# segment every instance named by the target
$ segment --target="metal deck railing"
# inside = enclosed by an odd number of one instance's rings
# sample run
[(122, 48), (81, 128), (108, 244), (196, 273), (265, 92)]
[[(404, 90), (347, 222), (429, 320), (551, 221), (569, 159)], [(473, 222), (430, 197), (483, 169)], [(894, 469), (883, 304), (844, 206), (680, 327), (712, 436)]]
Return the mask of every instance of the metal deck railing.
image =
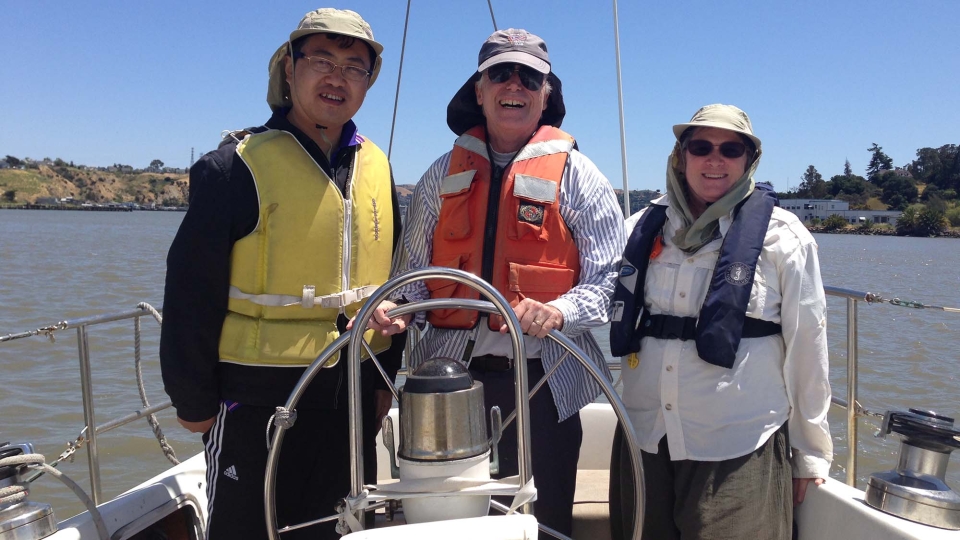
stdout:
[[(52, 336), (55, 332), (76, 329), (84, 421), (85, 427), (75, 442), (69, 444), (74, 451), (85, 444), (88, 448), (87, 457), (93, 501), (99, 505), (102, 497), (99, 456), (98, 435), (99, 435), (171, 407), (170, 401), (138, 409), (133, 412), (98, 425), (93, 397), (90, 352), (88, 342), (88, 332), (90, 327), (118, 321), (133, 319), (139, 333), (139, 318), (152, 315), (146, 308), (130, 311), (113, 313), (64, 321), (35, 330), (0, 337), (0, 342), (38, 335)], [(897, 299), (889, 300), (875, 294), (843, 288), (824, 286), (827, 295), (846, 299), (846, 363), (847, 377), (844, 398), (833, 395), (832, 405), (846, 411), (846, 437), (850, 448), (846, 460), (846, 483), (855, 487), (859, 446), (858, 418), (866, 418), (882, 421), (883, 414), (864, 409), (858, 402), (858, 371), (859, 357), (858, 334), (858, 307), (860, 302), (873, 303), (885, 302), (910, 307), (934, 307), (911, 302), (902, 302)], [(416, 327), (412, 327), (405, 354), (409, 356), (419, 337)], [(620, 370), (619, 362), (609, 362), (611, 370)]]

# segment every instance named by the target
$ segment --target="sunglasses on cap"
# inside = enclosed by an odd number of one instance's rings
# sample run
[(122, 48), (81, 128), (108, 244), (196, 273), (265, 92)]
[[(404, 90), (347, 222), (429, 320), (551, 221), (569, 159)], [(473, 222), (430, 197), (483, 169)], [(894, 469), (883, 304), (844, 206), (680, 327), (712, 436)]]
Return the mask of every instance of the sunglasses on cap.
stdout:
[(531, 91), (536, 91), (541, 88), (545, 80), (546, 75), (528, 66), (512, 63), (504, 63), (492, 66), (486, 70), (487, 75), (491, 82), (496, 83), (503, 83), (508, 81), (515, 72), (519, 75), (520, 83), (527, 89)]
[(726, 158), (731, 159), (735, 159), (744, 155), (747, 149), (744, 143), (737, 141), (729, 141), (716, 145), (707, 140), (697, 139), (687, 141), (686, 149), (691, 155), (699, 157), (707, 156), (712, 153), (714, 147), (718, 147), (721, 155)]

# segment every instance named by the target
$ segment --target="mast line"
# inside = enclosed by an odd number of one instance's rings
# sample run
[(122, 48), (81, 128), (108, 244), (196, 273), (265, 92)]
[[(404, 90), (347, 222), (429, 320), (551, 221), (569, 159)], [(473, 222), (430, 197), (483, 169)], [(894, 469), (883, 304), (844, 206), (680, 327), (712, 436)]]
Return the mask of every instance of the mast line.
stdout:
[(498, 29), (497, 24), (495, 20), (493, 7), (492, 6), (492, 2), (491, 0), (487, 0), (488, 5), (495, 33)]
[(630, 217), (627, 159), (626, 152), (624, 111), (621, 70), (620, 49), (619, 30), (617, 0), (613, 0), (614, 31), (616, 56), (617, 86), (618, 96), (621, 150), (623, 185), (623, 190), (622, 197), (624, 217)]
[(408, 0), (407, 4), (400, 59), (399, 64), (398, 77), (395, 96), (395, 101), (393, 111), (387, 157), (389, 162), (392, 153), (392, 149), (399, 98), (399, 94), (402, 75), (402, 71), (405, 52), (405, 47), (407, 35), (410, 10), (412, 0)]

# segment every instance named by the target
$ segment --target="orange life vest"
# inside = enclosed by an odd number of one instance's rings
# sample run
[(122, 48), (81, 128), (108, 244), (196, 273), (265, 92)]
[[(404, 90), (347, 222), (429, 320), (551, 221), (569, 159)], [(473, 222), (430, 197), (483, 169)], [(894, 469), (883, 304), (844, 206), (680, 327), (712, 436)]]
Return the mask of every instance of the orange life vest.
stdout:
[[(431, 265), (461, 269), (481, 277), (490, 283), (515, 307), (524, 297), (543, 302), (554, 300), (571, 289), (578, 281), (580, 272), (579, 253), (572, 233), (560, 216), (559, 185), (575, 139), (553, 126), (542, 126), (502, 173), (502, 185), (494, 200), (490, 201), (492, 167), (487, 152), (486, 129), (479, 125), (461, 135), (455, 143), (447, 176), (442, 180), (440, 214), (433, 241)], [(480, 313), (470, 310), (433, 310), (428, 315), (429, 323), (438, 328), (470, 329), (476, 326)], [(480, 298), (480, 294), (464, 286), (445, 280), (430, 280), (426, 283), (432, 298)], [(491, 202), (499, 204), (495, 225), (487, 224), (488, 206)], [(502, 317), (490, 316), (490, 330), (498, 330), (502, 323)], [(492, 263), (485, 272), (483, 263), (485, 248)], [(494, 246), (485, 246), (485, 235), (494, 240)]]

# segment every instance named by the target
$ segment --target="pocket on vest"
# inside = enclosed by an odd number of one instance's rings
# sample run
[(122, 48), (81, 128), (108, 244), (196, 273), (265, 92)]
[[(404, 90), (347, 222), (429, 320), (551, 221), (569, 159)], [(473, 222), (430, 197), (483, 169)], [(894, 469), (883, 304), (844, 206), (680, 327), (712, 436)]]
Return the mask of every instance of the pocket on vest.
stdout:
[(526, 264), (510, 262), (509, 267), (508, 288), (511, 293), (512, 298), (508, 298), (513, 304), (513, 297), (518, 299), (530, 298), (539, 302), (546, 302), (554, 300), (571, 289), (574, 285), (575, 271), (569, 268), (545, 266), (541, 264)]
[[(470, 287), (447, 279), (430, 279), (425, 281), (425, 284), (430, 293), (430, 297), (435, 299), (450, 298), (479, 298), (479, 293), (475, 293)], [(433, 266), (438, 266), (463, 270), (469, 260), (469, 255), (459, 255), (453, 259), (448, 261), (432, 261)], [(430, 312), (436, 317), (440, 319), (445, 319), (458, 310), (452, 309), (441, 309)]]
[(472, 183), (469, 186), (459, 191), (448, 193), (440, 193), (441, 205), (437, 229), (435, 234), (444, 240), (457, 240), (470, 237), (472, 218), (482, 218), (482, 216), (471, 216), (470, 197), (472, 190)]

